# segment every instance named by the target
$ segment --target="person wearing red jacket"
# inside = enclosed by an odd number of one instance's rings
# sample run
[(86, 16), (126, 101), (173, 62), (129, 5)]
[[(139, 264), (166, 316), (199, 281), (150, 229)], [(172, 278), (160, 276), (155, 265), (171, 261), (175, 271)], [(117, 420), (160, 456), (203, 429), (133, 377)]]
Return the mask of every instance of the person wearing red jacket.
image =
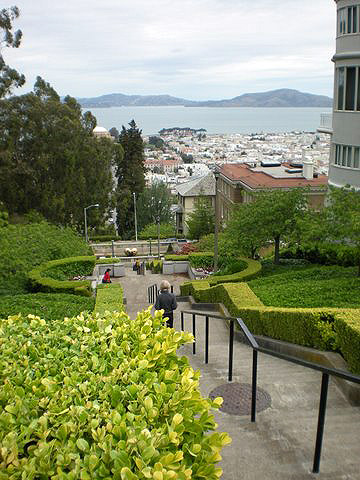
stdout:
[(111, 269), (109, 268), (108, 268), (105, 273), (102, 280), (102, 283), (111, 283), (110, 274)]

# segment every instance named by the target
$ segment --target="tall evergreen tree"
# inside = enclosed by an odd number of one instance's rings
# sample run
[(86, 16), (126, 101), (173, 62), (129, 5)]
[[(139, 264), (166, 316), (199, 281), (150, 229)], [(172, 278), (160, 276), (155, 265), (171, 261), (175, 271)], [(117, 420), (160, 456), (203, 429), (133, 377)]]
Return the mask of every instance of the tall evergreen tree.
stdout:
[(137, 218), (138, 230), (141, 231), (146, 226), (155, 222), (158, 216), (160, 220), (160, 224), (172, 224), (173, 216), (170, 209), (172, 202), (172, 196), (164, 182), (157, 182), (146, 188), (144, 190), (137, 199)]
[(46, 219), (59, 224), (83, 227), (83, 207), (99, 202), (100, 207), (97, 212), (99, 221), (109, 216), (111, 207), (112, 178), (111, 169), (113, 158), (118, 147), (110, 139), (98, 139), (93, 137), (91, 128), (96, 122), (95, 118), (88, 112), (82, 116), (81, 108), (74, 98), (68, 96), (62, 103), (59, 96), (47, 82), (38, 77), (34, 87), (34, 92), (0, 101), (0, 196), (10, 214), (25, 214), (31, 210), (39, 211)]
[(2, 48), (5, 47), (18, 48), (20, 45), (22, 34), (21, 30), (13, 31), (13, 21), (17, 19), (20, 13), (19, 9), (15, 6), (0, 10), (0, 98), (11, 92), (12, 88), (22, 86), (25, 82), (25, 77), (6, 64), (2, 54)]
[(118, 141), (124, 150), (124, 154), (122, 158), (118, 157), (117, 160), (115, 173), (117, 181), (116, 194), (117, 222), (118, 232), (122, 238), (131, 238), (134, 231), (134, 211), (133, 192), (138, 196), (144, 190), (145, 182), (144, 146), (141, 134), (141, 130), (139, 130), (134, 120), (129, 123), (129, 129), (123, 126)]

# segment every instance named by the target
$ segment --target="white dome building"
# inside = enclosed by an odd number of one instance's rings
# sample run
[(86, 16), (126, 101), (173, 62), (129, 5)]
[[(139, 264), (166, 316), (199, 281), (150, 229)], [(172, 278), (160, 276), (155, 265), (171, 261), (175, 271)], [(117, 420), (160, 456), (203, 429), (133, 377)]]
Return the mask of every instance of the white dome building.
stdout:
[(93, 130), (93, 135), (96, 137), (102, 138), (103, 137), (112, 139), (110, 138), (112, 138), (110, 133), (109, 132), (106, 128), (100, 126), (96, 126)]

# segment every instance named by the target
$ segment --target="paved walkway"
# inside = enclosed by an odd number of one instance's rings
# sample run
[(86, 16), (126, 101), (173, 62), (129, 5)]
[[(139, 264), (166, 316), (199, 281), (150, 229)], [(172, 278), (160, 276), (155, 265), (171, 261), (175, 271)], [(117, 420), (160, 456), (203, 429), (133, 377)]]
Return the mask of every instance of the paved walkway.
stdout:
[[(258, 386), (267, 392), (271, 397), (271, 406), (257, 415), (257, 423), (251, 423), (249, 416), (232, 415), (216, 411), (216, 418), (219, 425), (219, 431), (227, 431), (233, 439), (232, 444), (223, 449), (221, 466), (224, 472), (221, 480), (302, 480), (309, 479), (330, 480), (360, 480), (360, 407), (350, 406), (336, 385), (330, 380), (323, 448), (320, 469), (321, 473), (317, 475), (311, 473), (314, 450), (321, 379), (321, 374), (275, 358), (260, 354), (258, 368)], [(199, 316), (196, 333), (197, 339), (197, 354), (192, 356), (192, 346), (188, 345), (182, 347), (181, 353), (188, 356), (193, 367), (201, 371), (201, 393), (207, 397), (214, 388), (227, 383), (228, 330), (225, 321), (210, 319), (210, 337), (209, 364), (204, 365), (204, 326)], [(127, 313), (133, 318), (138, 311), (148, 307), (147, 296), (147, 287), (155, 283), (159, 284), (164, 277), (174, 286), (174, 292), (179, 295), (179, 285), (185, 281), (186, 277), (179, 275), (164, 276), (148, 273), (144, 276), (138, 276), (128, 268), (125, 277), (119, 280), (123, 286), (127, 302)], [(233, 382), (250, 383), (252, 352), (250, 348), (236, 341), (234, 347), (234, 371)], [(179, 303), (175, 316), (175, 328), (180, 329), (180, 310), (190, 309), (188, 303)], [(191, 315), (185, 315), (185, 328), (191, 332)]]

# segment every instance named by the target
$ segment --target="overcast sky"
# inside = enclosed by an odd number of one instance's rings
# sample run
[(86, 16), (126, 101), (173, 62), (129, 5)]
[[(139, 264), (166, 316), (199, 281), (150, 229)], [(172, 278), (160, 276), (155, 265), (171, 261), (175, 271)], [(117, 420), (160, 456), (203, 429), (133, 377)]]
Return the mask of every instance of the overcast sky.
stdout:
[(108, 93), (141, 94), (168, 94), (189, 99), (213, 99), (230, 98), (248, 92), (257, 92), (281, 88), (292, 88), (307, 92), (332, 96), (333, 78), (333, 66), (331, 58), (335, 50), (335, 28), (336, 6), (333, 0), (70, 0), (13, 0), (8, 6), (15, 4), (20, 8), (21, 14), (15, 25), (24, 32), (21, 48), (3, 50), (4, 59), (27, 76), (27, 90), (31, 90), (37, 74), (48, 81), (60, 95), (68, 94), (79, 97), (96, 96)]

